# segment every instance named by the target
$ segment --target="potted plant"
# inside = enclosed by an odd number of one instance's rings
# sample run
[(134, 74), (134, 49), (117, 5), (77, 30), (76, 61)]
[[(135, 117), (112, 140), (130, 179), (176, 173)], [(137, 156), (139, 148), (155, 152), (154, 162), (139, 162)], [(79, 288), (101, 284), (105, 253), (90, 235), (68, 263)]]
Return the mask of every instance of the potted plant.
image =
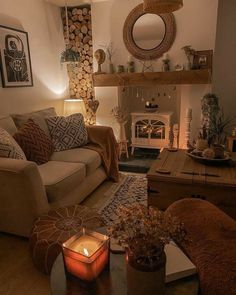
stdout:
[(228, 118), (225, 118), (224, 113), (222, 108), (220, 111), (212, 113), (209, 118), (208, 139), (211, 145), (215, 152), (215, 158), (219, 158), (220, 159), (224, 158), (224, 152), (227, 135), (229, 134), (230, 128), (231, 127), (232, 127), (231, 121), (232, 123), (232, 119)]
[(164, 294), (165, 286), (165, 269), (166, 259), (164, 249), (165, 245), (169, 243), (173, 239), (180, 241), (185, 238), (185, 233), (183, 225), (177, 219), (165, 214), (157, 209), (152, 208), (148, 208), (143, 205), (136, 205), (129, 207), (125, 207), (119, 208), (118, 218), (114, 225), (109, 230), (112, 237), (117, 240), (119, 244), (123, 246), (126, 250), (127, 272), (127, 286), (128, 294), (156, 294), (157, 290), (159, 295)]
[(226, 139), (229, 133), (231, 125), (232, 119), (228, 118), (225, 118), (224, 113), (222, 108), (220, 108), (219, 99), (214, 93), (208, 93), (201, 99), (202, 121), (202, 130), (199, 134), (200, 141), (203, 139), (208, 141), (208, 146), (211, 146), (214, 152), (215, 158), (221, 159), (224, 158), (224, 154)]
[(207, 147), (208, 149), (208, 137), (206, 125), (204, 124), (201, 131), (199, 133), (198, 138), (196, 142), (196, 149), (199, 151), (204, 151)]

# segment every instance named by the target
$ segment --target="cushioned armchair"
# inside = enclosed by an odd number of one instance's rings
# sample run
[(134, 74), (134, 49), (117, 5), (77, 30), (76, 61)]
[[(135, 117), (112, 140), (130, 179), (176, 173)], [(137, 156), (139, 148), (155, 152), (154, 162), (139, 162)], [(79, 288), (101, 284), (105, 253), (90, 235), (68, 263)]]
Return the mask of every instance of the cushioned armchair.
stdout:
[[(91, 126), (88, 130), (90, 144), (88, 146), (54, 153), (49, 162), (39, 166), (35, 163), (29, 161), (6, 158), (0, 158), (0, 231), (6, 232), (28, 237), (35, 218), (53, 208), (70, 205), (77, 204), (81, 202), (106, 179), (110, 176), (116, 181), (118, 176), (117, 160), (117, 148), (115, 139), (111, 128), (107, 127)], [(12, 134), (17, 130), (11, 116), (0, 119), (0, 126)], [(105, 143), (98, 139), (105, 139)]]

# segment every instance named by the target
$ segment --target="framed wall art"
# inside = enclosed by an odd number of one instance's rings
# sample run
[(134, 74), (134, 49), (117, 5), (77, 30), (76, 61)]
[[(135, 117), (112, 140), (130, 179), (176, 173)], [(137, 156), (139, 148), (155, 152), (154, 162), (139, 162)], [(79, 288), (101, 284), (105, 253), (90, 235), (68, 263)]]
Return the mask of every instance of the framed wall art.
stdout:
[(206, 50), (202, 51), (196, 51), (194, 54), (193, 64), (195, 69), (211, 69), (212, 67), (213, 50)]
[(28, 36), (27, 32), (7, 27), (0, 25), (0, 67), (1, 71), (2, 83), (3, 87), (26, 87), (33, 86), (33, 81), (31, 65), (30, 52), (29, 47)]

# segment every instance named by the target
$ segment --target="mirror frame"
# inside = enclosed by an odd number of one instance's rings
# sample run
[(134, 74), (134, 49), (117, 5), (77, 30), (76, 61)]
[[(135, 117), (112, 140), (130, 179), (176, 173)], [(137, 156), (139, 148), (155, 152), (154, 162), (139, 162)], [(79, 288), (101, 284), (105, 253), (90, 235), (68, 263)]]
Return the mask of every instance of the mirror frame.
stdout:
[(161, 17), (165, 25), (166, 30), (165, 35), (162, 41), (159, 45), (154, 48), (149, 50), (147, 49), (141, 49), (135, 42), (133, 38), (133, 29), (136, 22), (139, 18), (147, 13), (143, 11), (143, 4), (140, 4), (133, 9), (128, 16), (125, 22), (123, 30), (123, 39), (126, 47), (129, 52), (136, 58), (140, 60), (152, 60), (156, 59), (160, 57), (171, 48), (175, 39), (176, 33), (176, 25), (174, 16), (172, 13), (156, 14)]

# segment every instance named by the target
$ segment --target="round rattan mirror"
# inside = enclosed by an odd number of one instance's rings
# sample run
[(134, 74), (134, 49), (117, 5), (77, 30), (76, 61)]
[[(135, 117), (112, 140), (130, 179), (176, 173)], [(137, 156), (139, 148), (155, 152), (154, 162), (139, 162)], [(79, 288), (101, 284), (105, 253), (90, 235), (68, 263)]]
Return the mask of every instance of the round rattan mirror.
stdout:
[(128, 51), (136, 58), (142, 60), (152, 60), (161, 57), (164, 53), (168, 51), (172, 45), (174, 41), (176, 32), (176, 28), (174, 16), (172, 13), (160, 14), (155, 14), (145, 13), (143, 10), (143, 3), (134, 8), (128, 16), (126, 20), (124, 25), (123, 34), (124, 42)]

